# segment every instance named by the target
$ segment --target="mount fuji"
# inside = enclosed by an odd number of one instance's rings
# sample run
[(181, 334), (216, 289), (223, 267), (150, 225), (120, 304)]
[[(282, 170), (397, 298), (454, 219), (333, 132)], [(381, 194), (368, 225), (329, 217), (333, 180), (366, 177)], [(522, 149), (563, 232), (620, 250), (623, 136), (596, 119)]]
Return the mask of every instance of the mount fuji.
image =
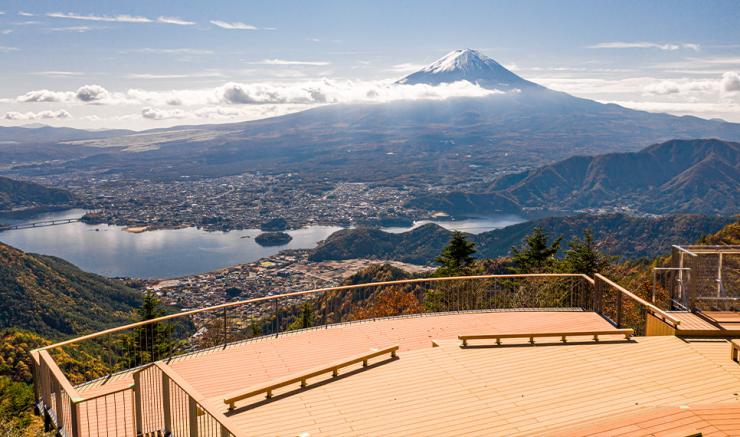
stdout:
[(450, 83), (464, 80), (478, 85), (484, 88), (503, 90), (541, 88), (538, 84), (528, 81), (513, 73), (494, 60), (473, 49), (463, 49), (453, 51), (424, 68), (405, 77), (395, 83), (411, 85), (418, 84), (438, 85), (444, 83)]
[[(397, 86), (423, 84), (432, 86), (464, 80), (484, 88), (498, 90), (482, 97), (457, 97), (440, 100), (403, 100), (384, 103), (333, 104), (269, 119), (218, 125), (182, 126), (108, 138), (78, 141), (73, 145), (76, 158), (68, 156), (70, 148), (45, 147), (37, 152), (23, 145), (24, 150), (33, 154), (34, 162), (14, 164), (21, 174), (75, 171), (108, 171), (135, 177), (170, 179), (232, 175), (250, 171), (298, 173), (304, 178), (418, 186), (446, 184), (464, 189), (472, 181), (490, 181), (495, 175), (546, 165), (572, 156), (636, 151), (653, 144), (679, 138), (717, 138), (733, 141), (740, 141), (740, 124), (632, 110), (613, 104), (604, 104), (552, 90), (516, 75), (494, 60), (473, 49), (455, 50), (424, 68), (399, 80)], [(3, 152), (0, 145), (0, 164), (13, 164), (6, 158), (15, 156)], [(54, 156), (60, 150), (67, 150), (67, 156)]]

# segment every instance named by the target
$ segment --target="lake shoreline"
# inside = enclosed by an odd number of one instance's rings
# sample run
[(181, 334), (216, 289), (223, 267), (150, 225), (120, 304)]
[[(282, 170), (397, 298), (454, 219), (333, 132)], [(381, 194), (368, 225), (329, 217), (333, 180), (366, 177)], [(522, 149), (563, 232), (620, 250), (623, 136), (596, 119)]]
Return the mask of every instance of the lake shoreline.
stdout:
[[(145, 225), (122, 226), (76, 222), (57, 226), (7, 231), (0, 233), (0, 241), (25, 251), (60, 257), (87, 271), (109, 277), (123, 277), (147, 279), (166, 279), (202, 273), (249, 262), (276, 254), (287, 249), (312, 249), (335, 232), (347, 227), (314, 225), (284, 231), (292, 237), (289, 243), (281, 245), (262, 247), (254, 239), (263, 232), (258, 228), (223, 231), (208, 230), (192, 227), (166, 229)], [(523, 217), (510, 215), (471, 220), (442, 220), (434, 221), (441, 226), (476, 233), (503, 227), (527, 220)], [(38, 218), (47, 220), (81, 216), (85, 211), (77, 209), (51, 214), (46, 214)], [(387, 232), (404, 232), (425, 224), (417, 220), (412, 226), (397, 229), (376, 227)]]

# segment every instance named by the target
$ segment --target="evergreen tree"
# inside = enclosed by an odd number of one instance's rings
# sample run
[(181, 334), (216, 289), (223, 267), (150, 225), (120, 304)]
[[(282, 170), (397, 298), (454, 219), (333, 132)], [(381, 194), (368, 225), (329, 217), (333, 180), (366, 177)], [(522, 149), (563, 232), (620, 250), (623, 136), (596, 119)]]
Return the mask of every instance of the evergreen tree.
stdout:
[(559, 250), (562, 237), (557, 238), (551, 243), (548, 242), (549, 237), (545, 231), (540, 227), (536, 227), (531, 234), (526, 237), (522, 249), (512, 248), (512, 260), (514, 265), (512, 269), (515, 273), (534, 273), (546, 271), (554, 267), (555, 257)]
[(468, 241), (464, 234), (459, 231), (454, 231), (451, 239), (436, 259), (441, 265), (437, 270), (437, 274), (441, 276), (459, 276), (470, 272), (474, 259), (472, 255), (476, 252), (474, 243)]
[(288, 326), (288, 330), (305, 329), (310, 328), (313, 324), (315, 318), (313, 305), (309, 302), (305, 302), (302, 307), (300, 312), (296, 319)]
[[(153, 322), (135, 329), (129, 342), (133, 349), (134, 354), (133, 358), (135, 365), (158, 360), (170, 355), (174, 352), (176, 343), (172, 338), (172, 327), (169, 323)], [(152, 320), (165, 315), (166, 313), (159, 299), (155, 293), (151, 291), (146, 291), (141, 307), (137, 311), (138, 317), (138, 321), (145, 321)]]
[(566, 270), (571, 273), (580, 273), (593, 277), (594, 273), (604, 271), (610, 264), (610, 257), (604, 254), (599, 251), (596, 243), (594, 242), (592, 233), (590, 229), (584, 230), (584, 239), (582, 240), (576, 237), (568, 243), (569, 248), (565, 253), (563, 263)]

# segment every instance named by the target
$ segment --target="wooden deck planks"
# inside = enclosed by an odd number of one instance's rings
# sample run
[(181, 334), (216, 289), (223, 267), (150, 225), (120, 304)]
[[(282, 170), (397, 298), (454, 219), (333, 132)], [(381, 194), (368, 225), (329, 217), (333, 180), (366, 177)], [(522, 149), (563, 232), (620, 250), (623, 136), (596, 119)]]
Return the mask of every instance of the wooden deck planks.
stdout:
[[(348, 369), (337, 379), (318, 377), (307, 390), (288, 387), (276, 391), (274, 400), (239, 404), (236, 411), (227, 415), (250, 435), (297, 435), (305, 431), (312, 436), (327, 435), (603, 435), (671, 435), (700, 431), (707, 435), (740, 435), (740, 365), (729, 360), (729, 344), (725, 341), (685, 341), (676, 337), (637, 337), (634, 342), (577, 343), (499, 346), (461, 349), (453, 339), (462, 332), (557, 330), (600, 330), (611, 326), (596, 314), (583, 312), (542, 312), (508, 313), (503, 312), (430, 316), (362, 322), (290, 334), (231, 346), (175, 360), (169, 365), (198, 390), (209, 396), (208, 404), (224, 411), (223, 394), (241, 386), (244, 381), (267, 381), (393, 342), (401, 345), (400, 359), (376, 366), (369, 371)], [(125, 385), (131, 379), (125, 374), (79, 389), (84, 397)], [(432, 339), (441, 339), (441, 347), (431, 348)], [(102, 422), (100, 431), (92, 435), (105, 435)], [(107, 435), (117, 435), (112, 427)], [(119, 425), (123, 416), (116, 413)]]
[[(489, 348), (457, 350), (451, 347), (404, 352), (397, 362), (310, 390), (233, 415), (236, 422), (260, 434), (294, 435), (311, 425), (302, 418), (308, 405), (313, 405), (321, 399), (331, 399), (335, 404), (322, 404), (330, 413), (322, 416), (313, 407), (310, 417), (342, 417), (358, 435), (441, 435), (460, 434), (473, 429), (495, 434), (524, 435), (540, 434), (579, 422), (590, 422), (625, 412), (638, 412), (661, 405), (672, 405), (674, 409), (686, 403), (707, 398), (740, 404), (726, 394), (740, 386), (740, 379), (693, 351), (690, 345), (675, 337), (640, 338), (633, 344), (610, 344)], [(687, 415), (685, 419), (667, 421), (657, 418), (651, 425), (657, 434), (700, 425), (711, 426), (705, 419)], [(489, 390), (478, 390), (484, 380)], [(628, 432), (630, 424), (619, 424)], [(687, 373), (695, 376), (690, 379), (684, 378)], [(697, 378), (705, 383), (695, 384)]]
[(501, 312), (457, 314), (387, 319), (347, 324), (282, 335), (276, 338), (244, 343), (192, 357), (172, 361), (171, 366), (198, 390), (209, 397), (304, 370), (351, 355), (364, 352), (373, 347), (381, 347), (388, 344), (399, 344), (401, 351), (430, 347), (432, 338), (455, 339), (460, 332), (473, 330), (490, 332), (499, 331), (565, 330), (570, 331), (610, 329), (611, 325), (595, 313), (587, 312), (544, 312)]

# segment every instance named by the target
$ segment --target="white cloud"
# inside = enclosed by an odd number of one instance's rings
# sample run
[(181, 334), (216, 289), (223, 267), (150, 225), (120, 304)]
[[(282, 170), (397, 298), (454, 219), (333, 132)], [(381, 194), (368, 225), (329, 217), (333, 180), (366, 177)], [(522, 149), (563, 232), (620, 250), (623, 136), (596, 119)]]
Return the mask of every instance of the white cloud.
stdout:
[(6, 46), (0, 46), (0, 53), (8, 53), (17, 51), (21, 50), (19, 48)]
[(678, 80), (664, 80), (646, 85), (643, 90), (648, 94), (663, 95), (698, 92), (699, 93), (711, 93), (719, 90), (719, 84), (717, 80), (698, 80), (680, 79)]
[(88, 26), (66, 26), (64, 27), (54, 27), (45, 29), (52, 32), (71, 32), (82, 33), (87, 32), (95, 28)]
[(644, 91), (649, 94), (662, 95), (676, 94), (681, 92), (681, 87), (674, 81), (667, 80), (658, 82), (646, 85)]
[(255, 26), (241, 22), (228, 22), (217, 20), (211, 20), (210, 23), (220, 28), (231, 30), (257, 30), (259, 29)]
[(112, 96), (106, 89), (101, 86), (97, 85), (84, 85), (77, 90), (75, 97), (80, 101), (89, 103), (93, 102), (97, 102), (108, 99)]
[(18, 11), (17, 15), (21, 16), (30, 17), (35, 15), (32, 13), (27, 12), (23, 11)]
[(11, 34), (14, 31), (11, 29), (2, 29), (4, 30), (0, 30), (0, 34), (5, 35)]
[(426, 66), (421, 64), (407, 63), (400, 63), (402, 64), (396, 64), (385, 70), (387, 71), (399, 74), (411, 73), (420, 70)]
[(650, 83), (643, 88), (644, 92), (648, 94), (659, 95), (682, 94), (691, 95), (705, 94), (703, 95), (712, 95), (726, 93), (731, 93), (740, 90), (740, 75), (736, 72), (731, 71), (724, 73), (720, 79), (714, 79), (692, 80), (687, 78), (672, 80), (666, 80)]
[(452, 97), (476, 97), (494, 94), (499, 91), (487, 90), (465, 81), (433, 86), (420, 84), (416, 85), (396, 85), (385, 81), (376, 82), (341, 81), (325, 79), (321, 81), (300, 83), (291, 85), (253, 84), (228, 83), (216, 90), (216, 94), (221, 102), (231, 104), (283, 104), (287, 103), (302, 104), (342, 103), (355, 102), (385, 102), (401, 100), (419, 100), (423, 99), (440, 100)]
[(682, 49), (687, 49), (696, 51), (700, 50), (700, 45), (693, 43), (665, 43), (643, 42), (623, 42), (618, 41), (614, 42), (604, 42), (589, 46), (586, 48), (605, 49), (655, 49), (671, 51)]
[(44, 89), (38, 90), (30, 91), (16, 98), (17, 101), (23, 103), (29, 103), (58, 102), (68, 101), (74, 96), (74, 92), (60, 92)]
[(341, 81), (325, 79), (320, 81), (303, 82), (290, 84), (278, 83), (242, 83), (230, 82), (218, 87), (201, 89), (187, 89), (164, 91), (150, 91), (139, 89), (129, 89), (123, 92), (110, 91), (99, 85), (85, 85), (74, 91), (33, 90), (16, 98), (18, 103), (63, 102), (85, 104), (118, 105), (145, 105), (149, 107), (223, 105), (284, 105), (289, 104), (312, 105), (330, 103), (371, 102), (385, 102), (401, 100), (441, 100), (454, 97), (476, 97), (496, 94), (501, 92), (485, 89), (465, 81), (433, 86), (420, 84), (414, 85), (396, 85), (387, 81)]
[(250, 62), (250, 64), (265, 65), (291, 65), (314, 66), (325, 66), (330, 65), (330, 62), (320, 61), (300, 61), (294, 60), (272, 59), (265, 59), (265, 60), (254, 62)]
[(141, 23), (151, 23), (153, 20), (143, 16), (121, 15), (110, 16), (106, 15), (93, 15), (91, 14), (85, 15), (73, 13), (55, 12), (47, 13), (46, 16), (54, 18), (59, 18), (79, 20), (105, 22)]
[(22, 103), (37, 103), (60, 102), (65, 102), (78, 101), (88, 103), (113, 103), (114, 95), (100, 85), (84, 85), (74, 92), (68, 91), (53, 91), (44, 89), (31, 91), (23, 95), (17, 97), (16, 101)]
[(732, 71), (734, 72), (725, 72), (722, 77), (721, 83), (721, 87), (722, 91), (730, 93), (740, 91), (740, 73)]
[(48, 77), (57, 77), (55, 78), (64, 77), (72, 77), (81, 76), (85, 73), (80, 72), (70, 71), (40, 71), (38, 72), (33, 72), (30, 74), (34, 75)]
[(71, 114), (67, 111), (62, 109), (63, 110), (52, 111), (48, 110), (34, 113), (35, 112), (6, 112), (3, 119), (16, 121), (23, 120), (31, 120), (54, 119), (64, 119), (71, 118)]
[(147, 107), (142, 110), (141, 114), (143, 118), (153, 120), (176, 119), (186, 118), (189, 114), (182, 110), (178, 109), (171, 110), (167, 109), (162, 109)]
[(161, 16), (157, 18), (157, 22), (165, 24), (171, 24), (175, 25), (188, 26), (196, 24), (195, 22), (190, 21), (177, 17), (173, 17)]

